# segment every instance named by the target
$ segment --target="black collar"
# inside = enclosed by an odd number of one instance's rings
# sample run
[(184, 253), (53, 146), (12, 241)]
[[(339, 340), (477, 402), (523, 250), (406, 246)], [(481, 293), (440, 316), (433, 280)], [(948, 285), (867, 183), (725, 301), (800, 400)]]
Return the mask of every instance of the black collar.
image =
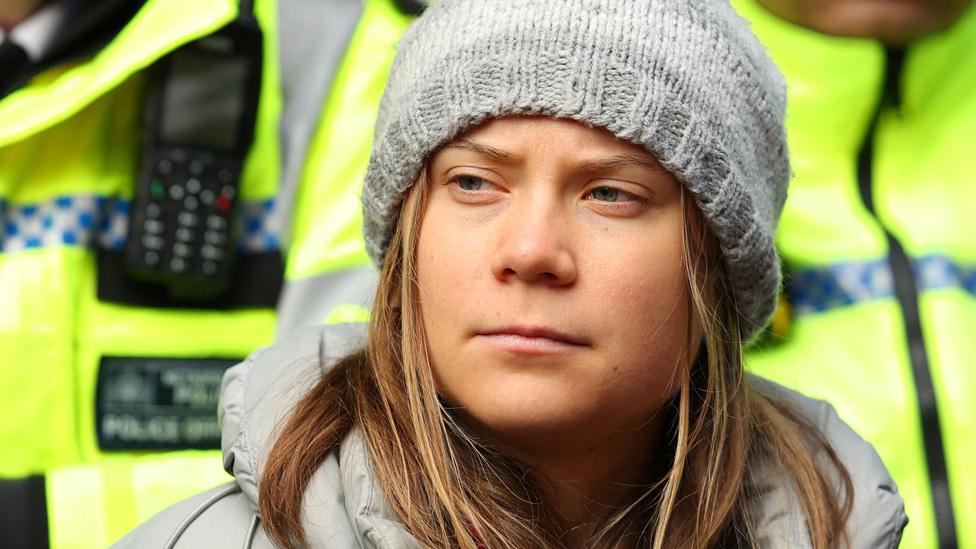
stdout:
[(409, 15), (418, 16), (423, 13), (427, 6), (427, 2), (424, 0), (394, 0), (396, 7), (403, 13)]
[(62, 26), (58, 31), (55, 38), (40, 60), (27, 64), (0, 87), (0, 98), (25, 84), (35, 75), (60, 64), (92, 55), (114, 39), (144, 4), (146, 0), (64, 0), (67, 4), (67, 13)]

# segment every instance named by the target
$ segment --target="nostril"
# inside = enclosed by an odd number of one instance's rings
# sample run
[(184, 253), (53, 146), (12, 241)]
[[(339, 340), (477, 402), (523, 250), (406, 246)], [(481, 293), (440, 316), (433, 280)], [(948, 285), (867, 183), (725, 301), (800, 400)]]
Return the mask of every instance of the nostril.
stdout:
[(559, 238), (560, 233), (547, 226), (534, 226), (526, 227), (523, 223), (515, 233), (506, 235), (508, 237), (501, 241), (491, 259), (491, 270), (497, 279), (512, 282), (516, 280), (526, 283), (543, 283), (549, 285), (561, 285), (569, 283), (575, 278), (576, 270), (570, 246), (564, 239)]
[(553, 272), (549, 271), (541, 271), (529, 269), (518, 269), (509, 267), (502, 271), (503, 278), (514, 278), (528, 282), (547, 282), (545, 283), (557, 282), (560, 280), (560, 276)]

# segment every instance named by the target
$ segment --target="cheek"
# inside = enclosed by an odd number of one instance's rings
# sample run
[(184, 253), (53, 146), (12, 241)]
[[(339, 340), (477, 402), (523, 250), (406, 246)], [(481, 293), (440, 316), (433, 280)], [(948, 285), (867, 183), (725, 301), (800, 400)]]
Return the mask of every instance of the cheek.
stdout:
[(630, 244), (619, 246), (612, 257), (603, 256), (592, 266), (599, 271), (597, 277), (607, 296), (610, 308), (620, 312), (617, 320), (634, 320), (620, 324), (630, 325), (650, 331), (660, 328), (663, 323), (671, 324), (685, 319), (688, 306), (687, 277), (684, 265), (680, 229), (676, 228), (653, 240), (646, 238), (632, 238)]
[(463, 346), (472, 311), (479, 311), (479, 304), (485, 293), (478, 283), (483, 284), (483, 272), (486, 268), (480, 259), (485, 255), (483, 246), (458, 230), (453, 220), (438, 214), (437, 203), (429, 205), (426, 218), (420, 227), (416, 264), (418, 295), (431, 366), (437, 384), (448, 400), (456, 400), (455, 389), (463, 380), (464, 372), (456, 365), (458, 352)]
[(461, 236), (459, 231), (446, 227), (443, 221), (439, 222), (437, 216), (430, 216), (429, 220), (423, 223), (419, 237), (417, 253), (417, 279), (425, 322), (430, 321), (445, 322), (458, 311), (458, 305), (477, 298), (479, 294), (475, 287), (478, 276), (478, 257), (484, 255), (476, 248), (477, 243), (469, 242)]
[[(450, 246), (450, 242), (435, 237), (439, 232), (436, 222), (432, 220), (422, 224), (418, 242), (416, 262), (417, 282), (422, 315), (425, 325), (430, 327), (430, 322), (440, 317), (439, 306), (439, 301), (444, 290), (453, 287), (455, 274), (450, 263), (444, 260), (444, 248)], [(451, 283), (445, 283), (445, 277), (452, 277)]]
[(666, 397), (671, 389), (674, 371), (682, 361), (688, 346), (688, 335), (690, 308), (680, 231), (675, 231), (674, 235), (661, 239), (658, 245), (645, 241), (637, 242), (614, 261), (604, 261), (602, 267), (608, 318), (607, 324), (613, 329), (612, 343), (618, 348), (613, 349), (622, 379), (634, 386), (648, 387), (656, 394)]

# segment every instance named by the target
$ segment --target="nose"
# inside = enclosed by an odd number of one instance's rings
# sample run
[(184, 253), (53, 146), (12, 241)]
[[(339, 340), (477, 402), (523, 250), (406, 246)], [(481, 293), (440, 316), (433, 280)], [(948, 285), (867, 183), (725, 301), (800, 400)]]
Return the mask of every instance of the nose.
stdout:
[(506, 214), (502, 224), (505, 230), (500, 231), (491, 263), (492, 273), (500, 281), (518, 280), (527, 283), (543, 283), (555, 286), (565, 286), (575, 281), (577, 276), (577, 265), (574, 253), (570, 221), (555, 208), (526, 203), (519, 207), (512, 206)]

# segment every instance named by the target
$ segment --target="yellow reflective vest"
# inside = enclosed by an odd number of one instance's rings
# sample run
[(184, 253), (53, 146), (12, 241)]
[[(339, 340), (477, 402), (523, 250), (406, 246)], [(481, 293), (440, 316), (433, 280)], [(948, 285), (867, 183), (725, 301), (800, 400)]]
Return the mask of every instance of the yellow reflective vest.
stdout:
[[(0, 100), (0, 454), (0, 479), (43, 475), (51, 548), (85, 549), (105, 546), (164, 507), (226, 479), (213, 440), (215, 423), (181, 415), (179, 404), (209, 402), (216, 393), (221, 368), (274, 339), (277, 320), (273, 304), (232, 304), (220, 309), (162, 308), (99, 298), (99, 250), (120, 250), (124, 245), (140, 152), (146, 68), (181, 46), (221, 29), (238, 15), (238, 0), (148, 0), (109, 43), (92, 55), (47, 69)], [(264, 32), (263, 77), (254, 140), (245, 162), (239, 195), (242, 222), (239, 239), (240, 262), (283, 255), (284, 294), (303, 297), (316, 322), (361, 319), (368, 304), (361, 297), (375, 281), (358, 232), (358, 190), (370, 146), (373, 120), (396, 42), (410, 18), (389, 0), (367, 0), (340, 53), (345, 52), (313, 129), (307, 151), (302, 151), (294, 189), (282, 201), (280, 140), (282, 100), (279, 78), (275, 2), (256, 0), (253, 11)], [(283, 283), (279, 280), (254, 279), (256, 287)], [(317, 307), (311, 304), (309, 289), (317, 291)], [(294, 328), (309, 319), (286, 321)]]
[(789, 308), (789, 325), (749, 354), (750, 370), (833, 403), (843, 418), (876, 447), (899, 486), (910, 522), (904, 533), (902, 548), (976, 547), (976, 471), (972, 461), (976, 451), (976, 337), (976, 192), (976, 178), (971, 167), (976, 151), (976, 9), (972, 9), (949, 30), (897, 51), (870, 40), (830, 37), (786, 23), (763, 10), (752, 0), (736, 2), (786, 76), (789, 95), (787, 124), (794, 174), (777, 241), (785, 268), (784, 294)]

